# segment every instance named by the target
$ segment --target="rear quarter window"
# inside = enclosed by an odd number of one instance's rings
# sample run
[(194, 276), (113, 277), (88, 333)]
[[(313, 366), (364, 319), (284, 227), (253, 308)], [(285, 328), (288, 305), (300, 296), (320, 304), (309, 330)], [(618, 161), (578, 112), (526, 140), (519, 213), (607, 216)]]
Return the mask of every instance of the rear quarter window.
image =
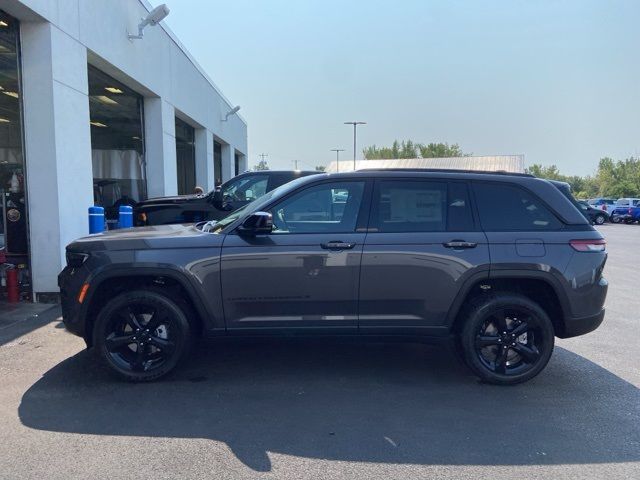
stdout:
[(504, 183), (474, 183), (473, 187), (481, 224), (485, 231), (534, 231), (557, 230), (561, 229), (563, 225), (560, 221), (543, 202), (530, 192), (520, 187), (505, 184)]

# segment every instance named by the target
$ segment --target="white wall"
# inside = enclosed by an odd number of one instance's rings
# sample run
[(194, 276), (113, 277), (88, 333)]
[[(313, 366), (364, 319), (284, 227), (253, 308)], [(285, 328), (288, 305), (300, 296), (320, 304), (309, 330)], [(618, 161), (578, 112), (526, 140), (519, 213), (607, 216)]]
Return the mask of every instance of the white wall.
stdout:
[(126, 31), (137, 32), (137, 25), (152, 7), (144, 0), (0, 0), (0, 8), (21, 20), (26, 174), (30, 222), (30, 234), (34, 291), (39, 292), (57, 291), (56, 277), (64, 263), (64, 247), (73, 239), (88, 233), (87, 209), (93, 202), (87, 70), (87, 61), (145, 96), (145, 142), (149, 196), (176, 194), (177, 187), (174, 118), (175, 113), (198, 129), (196, 144), (196, 167), (198, 184), (212, 189), (214, 181), (212, 144), (214, 136), (223, 141), (223, 180), (234, 174), (234, 150), (247, 157), (247, 126), (241, 116), (234, 115), (226, 122), (221, 120), (234, 105), (224, 97), (166, 26), (146, 27), (143, 40), (128, 41)]

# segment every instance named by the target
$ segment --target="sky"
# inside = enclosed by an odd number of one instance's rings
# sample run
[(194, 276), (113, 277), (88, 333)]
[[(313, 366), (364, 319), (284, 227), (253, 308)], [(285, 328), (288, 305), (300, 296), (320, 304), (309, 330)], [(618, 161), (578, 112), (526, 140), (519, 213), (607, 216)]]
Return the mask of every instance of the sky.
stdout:
[(249, 166), (256, 164), (262, 152), (271, 168), (292, 169), (296, 159), (300, 169), (312, 169), (336, 158), (332, 148), (344, 148), (341, 159), (353, 158), (353, 130), (344, 121), (367, 121), (358, 131), (358, 159), (365, 145), (389, 145), (395, 140), (458, 143), (465, 152), (477, 155), (525, 154), (525, 164), (557, 165), (563, 173), (579, 175), (593, 174), (601, 156), (623, 159), (640, 153), (640, 0), (601, 0), (503, 0), (384, 0), (164, 0), (172, 11), (165, 21), (230, 101), (241, 106), (240, 112), (248, 124)]

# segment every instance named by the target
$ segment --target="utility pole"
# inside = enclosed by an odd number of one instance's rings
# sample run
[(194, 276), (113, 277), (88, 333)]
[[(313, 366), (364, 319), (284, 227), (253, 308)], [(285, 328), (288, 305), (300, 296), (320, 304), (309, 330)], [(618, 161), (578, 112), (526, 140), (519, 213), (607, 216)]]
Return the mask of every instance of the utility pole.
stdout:
[(258, 156), (261, 157), (261, 161), (263, 162), (265, 161), (265, 157), (269, 156), (267, 155), (269, 154), (262, 153)]
[(294, 166), (294, 170), (298, 170), (298, 160), (293, 160)]
[(349, 122), (344, 122), (344, 124), (351, 125), (353, 125), (354, 138), (353, 145), (353, 166), (354, 172), (356, 169), (356, 148), (357, 140), (356, 142), (357, 130), (357, 126), (360, 125), (365, 125), (366, 123), (367, 122), (357, 121), (353, 121)]
[(339, 152), (342, 152), (346, 150), (342, 149), (339, 149), (335, 148), (337, 149), (331, 149), (331, 151), (335, 151), (336, 153), (336, 171), (339, 172)]

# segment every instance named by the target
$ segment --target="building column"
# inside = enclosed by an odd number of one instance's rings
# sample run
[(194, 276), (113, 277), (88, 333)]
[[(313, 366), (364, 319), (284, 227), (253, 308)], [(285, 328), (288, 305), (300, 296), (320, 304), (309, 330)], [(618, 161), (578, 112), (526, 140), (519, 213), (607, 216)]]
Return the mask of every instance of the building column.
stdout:
[(246, 172), (248, 169), (248, 165), (247, 156), (241, 153), (239, 153), (239, 169), (240, 173)]
[(195, 159), (196, 181), (196, 185), (201, 186), (207, 193), (215, 188), (214, 179), (214, 155), (213, 134), (205, 128), (200, 128), (195, 130)]
[(75, 239), (88, 234), (88, 207), (93, 206), (93, 180), (89, 116), (87, 53), (84, 46), (47, 22), (23, 22), (21, 26), (22, 74), (26, 178), (33, 288), (35, 293), (58, 292), (57, 276), (65, 264), (65, 246)]
[(175, 130), (175, 110), (173, 106), (161, 98), (153, 97), (145, 97), (144, 102), (145, 159), (146, 163), (147, 189), (149, 197), (177, 195), (177, 164)]
[(235, 176), (235, 150), (232, 145), (226, 144), (222, 144), (222, 182), (225, 182), (234, 176)]

